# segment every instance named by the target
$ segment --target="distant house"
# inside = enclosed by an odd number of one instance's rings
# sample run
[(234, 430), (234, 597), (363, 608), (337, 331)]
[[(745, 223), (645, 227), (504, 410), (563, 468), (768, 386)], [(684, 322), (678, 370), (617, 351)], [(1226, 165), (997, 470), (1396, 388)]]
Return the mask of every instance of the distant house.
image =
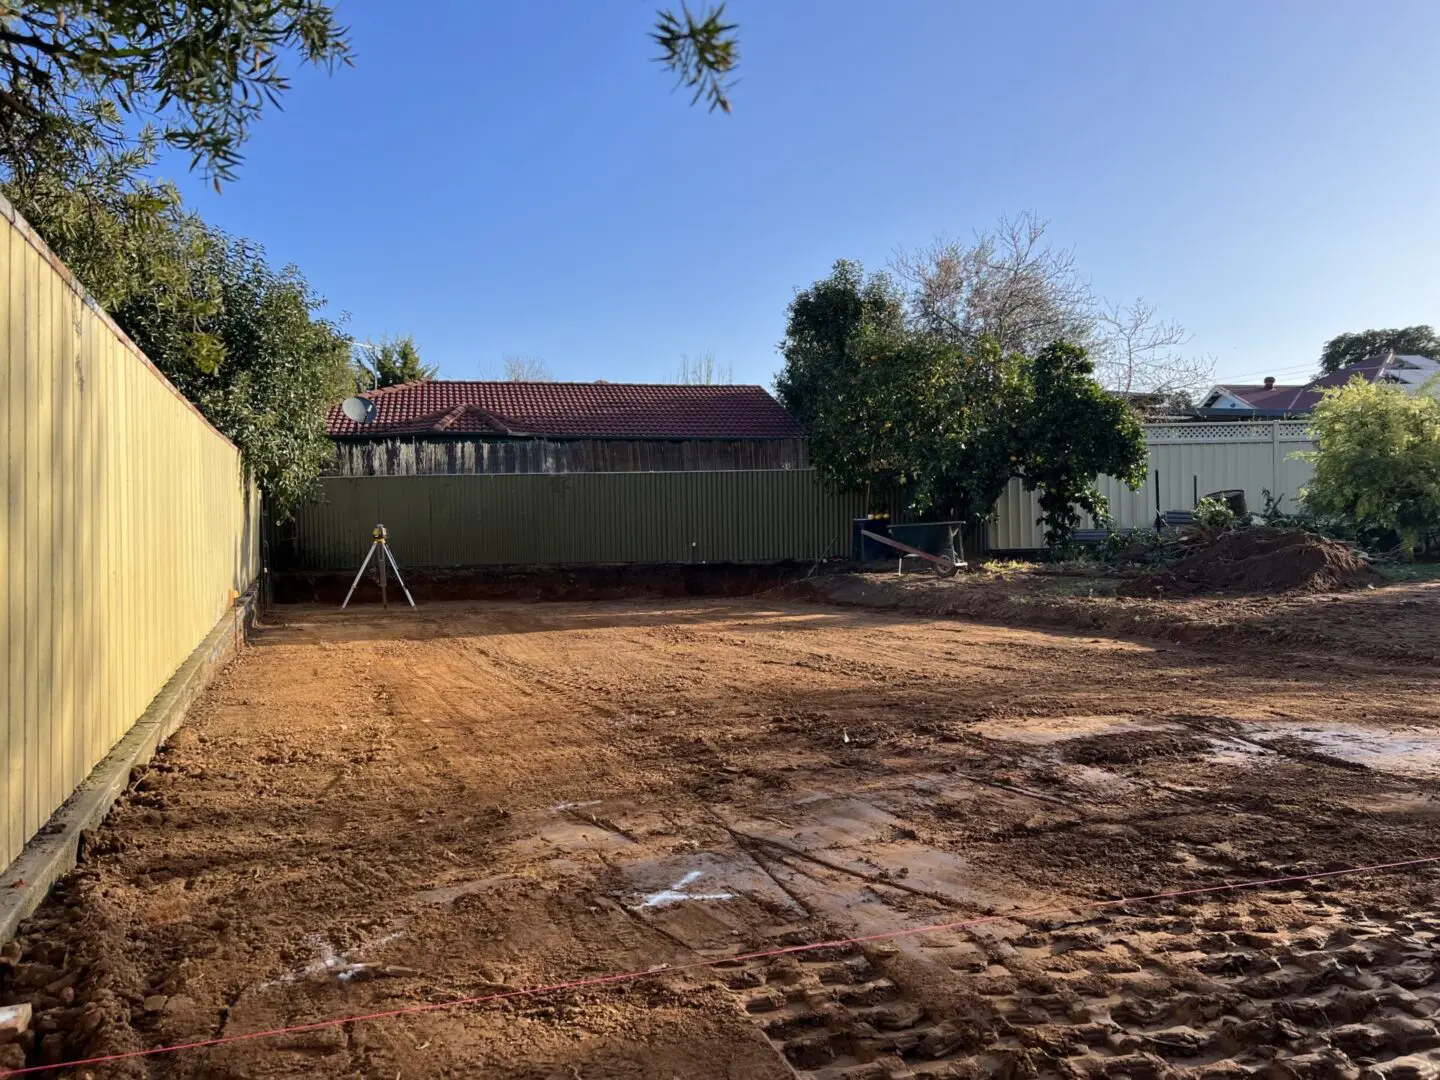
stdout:
[(1381, 382), (1397, 386), (1412, 394), (1433, 377), (1440, 374), (1440, 362), (1418, 355), (1398, 355), (1387, 353), (1370, 357), (1304, 384), (1279, 386), (1273, 378), (1266, 378), (1262, 384), (1218, 384), (1203, 398), (1197, 412), (1202, 419), (1279, 419), (1303, 417), (1311, 413), (1327, 388), (1343, 386), (1356, 376), (1371, 382)]
[(337, 406), (326, 415), (327, 430), (337, 447), (331, 475), (483, 474), (791, 469), (808, 467), (808, 444), (802, 427), (762, 386), (448, 381), (436, 380), (403, 384), (364, 393), (374, 406), (370, 419), (356, 423)]

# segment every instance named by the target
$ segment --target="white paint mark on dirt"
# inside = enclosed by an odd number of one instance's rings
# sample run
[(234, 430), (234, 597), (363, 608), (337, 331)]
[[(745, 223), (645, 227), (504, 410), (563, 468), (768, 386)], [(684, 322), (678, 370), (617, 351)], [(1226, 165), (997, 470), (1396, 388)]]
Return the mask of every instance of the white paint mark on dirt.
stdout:
[(695, 893), (684, 891), (687, 887), (705, 875), (703, 870), (693, 870), (686, 873), (667, 888), (659, 890), (644, 897), (638, 906), (642, 908), (658, 908), (685, 901), (727, 901), (735, 898), (733, 893), (726, 892), (704, 893)]
[(261, 984), (259, 989), (263, 990), (281, 984), (287, 984), (322, 975), (334, 975), (340, 982), (348, 982), (357, 976), (379, 966), (375, 964), (357, 960), (363, 952), (383, 946), (404, 936), (404, 931), (396, 931), (342, 953), (336, 951), (329, 941), (317, 934), (308, 936), (306, 940), (315, 956), (312, 962), (275, 980)]

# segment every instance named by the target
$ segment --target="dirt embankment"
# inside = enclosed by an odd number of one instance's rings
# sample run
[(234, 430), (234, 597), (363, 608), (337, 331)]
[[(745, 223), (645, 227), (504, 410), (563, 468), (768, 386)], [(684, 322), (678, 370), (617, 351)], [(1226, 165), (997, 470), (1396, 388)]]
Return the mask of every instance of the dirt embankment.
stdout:
[[(406, 582), (420, 604), (457, 600), (559, 601), (618, 601), (650, 598), (789, 597), (832, 604), (1151, 637), (1184, 642), (1268, 644), (1333, 651), (1362, 650), (1373, 657), (1412, 662), (1440, 661), (1440, 585), (1383, 585), (1383, 579), (1348, 548), (1303, 532), (1257, 528), (1233, 533), (1168, 567), (1145, 575), (1107, 573), (1100, 567), (1091, 575), (979, 570), (945, 582), (926, 575), (853, 572), (834, 564), (631, 566), (521, 570), (471, 568), (406, 570)], [(279, 603), (339, 604), (354, 577), (347, 573), (293, 573), (274, 576), (274, 599)], [(377, 603), (381, 597), (372, 572), (360, 585), (353, 602), (360, 607)], [(402, 606), (404, 597), (392, 580), (389, 602)]]
[(1213, 542), (1198, 547), (1175, 564), (1131, 580), (1121, 587), (1120, 594), (1140, 597), (1230, 593), (1258, 595), (1303, 592), (1333, 592), (1383, 584), (1383, 579), (1360, 555), (1342, 543), (1299, 530), (1251, 528), (1223, 534)]
[[(402, 567), (404, 582), (418, 603), (470, 600), (569, 601), (599, 601), (670, 597), (729, 597), (749, 595), (801, 579), (815, 572), (813, 562), (756, 564), (652, 564), (558, 568)], [(353, 571), (283, 572), (272, 575), (274, 601), (281, 604), (314, 603), (339, 605), (355, 579)], [(357, 587), (351, 603), (358, 605), (379, 604), (381, 595), (373, 564)], [(391, 574), (388, 584), (389, 603), (405, 604), (404, 595)]]
[(847, 607), (860, 607), (932, 616), (958, 616), (1015, 625), (1061, 628), (1210, 645), (1263, 646), (1338, 654), (1357, 653), (1375, 659), (1408, 663), (1440, 662), (1440, 583), (1394, 585), (1343, 592), (1245, 596), (1128, 597), (1120, 594), (1126, 583), (1124, 578), (978, 572), (946, 581), (919, 574), (902, 577), (887, 573), (821, 575), (781, 589), (783, 595)]

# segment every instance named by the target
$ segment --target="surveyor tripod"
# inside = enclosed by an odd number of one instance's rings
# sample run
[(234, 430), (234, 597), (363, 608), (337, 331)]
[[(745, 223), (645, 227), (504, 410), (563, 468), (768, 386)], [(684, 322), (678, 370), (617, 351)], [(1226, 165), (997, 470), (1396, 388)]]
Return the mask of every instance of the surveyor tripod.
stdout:
[(346, 608), (366, 569), (378, 550), (381, 554), (377, 561), (378, 580), (381, 593), (382, 605), (388, 609), (387, 581), (387, 565), (394, 570), (395, 577), (412, 609), (416, 605), (404, 582), (393, 554), (387, 542), (388, 532), (383, 524), (377, 524), (372, 531), (373, 542), (362, 563), (342, 604), (342, 609)]

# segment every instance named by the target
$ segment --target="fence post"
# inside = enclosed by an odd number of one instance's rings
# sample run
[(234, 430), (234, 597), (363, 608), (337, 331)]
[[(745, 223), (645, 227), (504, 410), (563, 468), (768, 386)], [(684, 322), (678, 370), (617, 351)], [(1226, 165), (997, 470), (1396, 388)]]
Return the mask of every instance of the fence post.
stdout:
[(1280, 472), (1281, 458), (1279, 436), (1279, 420), (1271, 420), (1272, 462), (1272, 483), (1269, 489), (1273, 499), (1280, 491)]

